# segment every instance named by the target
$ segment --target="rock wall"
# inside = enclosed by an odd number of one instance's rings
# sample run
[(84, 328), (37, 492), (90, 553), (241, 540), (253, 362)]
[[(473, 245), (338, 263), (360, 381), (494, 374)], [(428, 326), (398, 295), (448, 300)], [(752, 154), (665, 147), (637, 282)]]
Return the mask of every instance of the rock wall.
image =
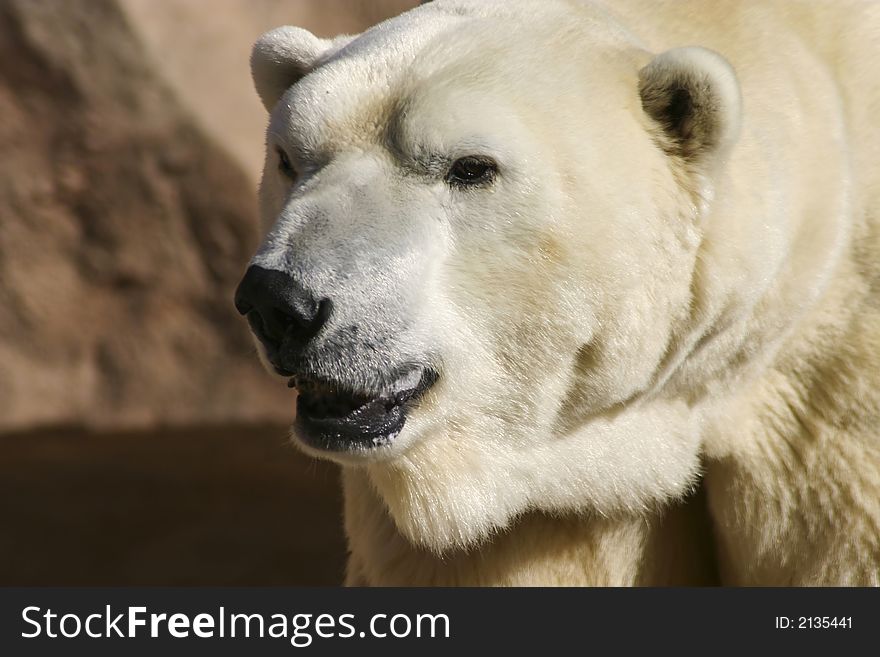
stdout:
[(262, 165), (265, 112), (256, 94), (251, 91), (249, 60), (251, 46), (260, 34), (279, 25), (292, 24), (306, 28), (323, 37), (356, 32), (416, 5), (418, 0), (217, 0), (210, 2), (187, 0), (121, 0), (121, 4), (147, 47), (157, 68), (174, 89), (177, 95), (199, 118), (206, 131), (223, 144), (243, 165), (247, 173), (255, 179)]

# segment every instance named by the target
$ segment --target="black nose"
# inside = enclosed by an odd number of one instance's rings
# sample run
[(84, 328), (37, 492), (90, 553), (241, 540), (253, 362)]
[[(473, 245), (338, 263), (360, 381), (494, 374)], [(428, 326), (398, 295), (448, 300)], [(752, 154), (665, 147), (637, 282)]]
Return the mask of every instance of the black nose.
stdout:
[(294, 341), (298, 346), (302, 346), (315, 336), (328, 319), (333, 306), (329, 299), (317, 299), (292, 277), (286, 273), (253, 265), (248, 268), (235, 293), (235, 306), (239, 313), (246, 316), (253, 331), (268, 348), (277, 350), (285, 338)]

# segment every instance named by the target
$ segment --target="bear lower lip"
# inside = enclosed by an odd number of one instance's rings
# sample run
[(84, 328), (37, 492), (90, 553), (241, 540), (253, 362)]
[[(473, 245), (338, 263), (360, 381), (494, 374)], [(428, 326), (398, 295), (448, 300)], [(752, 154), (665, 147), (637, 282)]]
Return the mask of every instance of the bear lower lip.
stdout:
[(297, 413), (294, 429), (299, 438), (309, 446), (326, 451), (363, 451), (389, 444), (403, 429), (409, 404), (419, 397), (435, 382), (437, 377), (433, 370), (422, 370), (416, 386), (402, 389), (393, 389), (379, 394), (372, 394), (352, 392), (333, 384), (300, 379), (294, 380), (299, 393), (297, 401)]

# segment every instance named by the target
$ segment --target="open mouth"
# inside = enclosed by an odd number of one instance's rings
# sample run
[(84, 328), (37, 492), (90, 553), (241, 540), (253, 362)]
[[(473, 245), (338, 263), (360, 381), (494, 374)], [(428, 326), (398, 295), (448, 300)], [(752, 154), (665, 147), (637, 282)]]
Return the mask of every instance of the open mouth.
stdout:
[(359, 392), (348, 389), (338, 382), (317, 379), (301, 376), (291, 378), (289, 385), (298, 389), (297, 412), (295, 430), (301, 440), (312, 447), (329, 451), (367, 450), (389, 444), (403, 429), (409, 407), (435, 383), (438, 377), (434, 370), (422, 367), (409, 370), (397, 378), (390, 386), (378, 393)]

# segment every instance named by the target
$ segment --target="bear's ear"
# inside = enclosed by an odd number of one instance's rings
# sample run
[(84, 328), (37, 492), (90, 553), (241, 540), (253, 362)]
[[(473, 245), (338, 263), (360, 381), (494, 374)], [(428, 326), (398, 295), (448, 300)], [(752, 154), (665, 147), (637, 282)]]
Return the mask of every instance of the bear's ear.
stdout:
[(699, 47), (683, 47), (670, 50), (655, 57), (639, 72), (639, 91), (643, 108), (659, 127), (658, 141), (666, 152), (696, 165), (709, 165), (723, 158), (738, 136), (741, 114), (741, 98), (739, 86), (734, 70), (724, 57), (710, 50)]
[(270, 112), (287, 89), (314, 68), (321, 58), (333, 45), (333, 41), (321, 39), (304, 29), (291, 26), (284, 26), (272, 30), (262, 35), (253, 47), (250, 61), (252, 75), (256, 90), (266, 108)]

